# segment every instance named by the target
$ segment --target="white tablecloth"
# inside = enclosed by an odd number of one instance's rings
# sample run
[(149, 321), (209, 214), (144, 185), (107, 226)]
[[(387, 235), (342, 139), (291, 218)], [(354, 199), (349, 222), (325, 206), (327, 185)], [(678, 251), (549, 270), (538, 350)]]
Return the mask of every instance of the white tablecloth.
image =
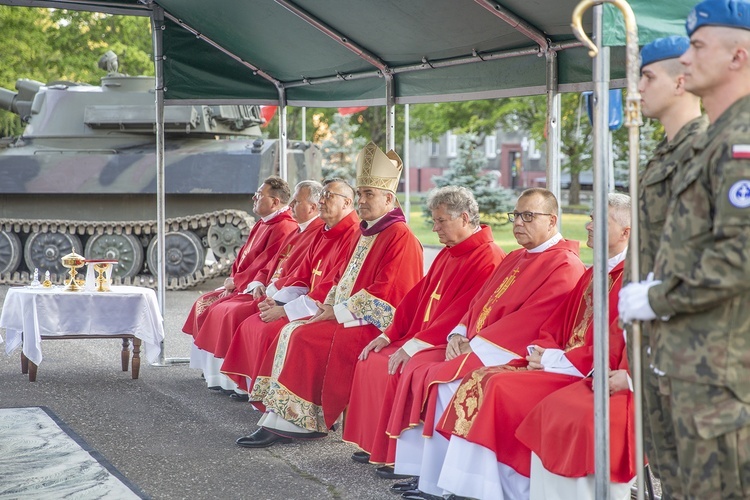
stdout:
[(41, 336), (84, 335), (112, 335), (129, 333), (142, 340), (147, 358), (152, 364), (159, 358), (160, 344), (164, 337), (163, 322), (155, 292), (151, 289), (129, 286), (113, 286), (111, 292), (80, 291), (76, 292), (66, 291), (62, 288), (41, 288), (19, 287), (9, 289), (0, 314), (0, 327), (6, 329), (6, 353), (10, 354), (22, 343), (23, 352), (30, 361), (37, 365), (42, 361)]

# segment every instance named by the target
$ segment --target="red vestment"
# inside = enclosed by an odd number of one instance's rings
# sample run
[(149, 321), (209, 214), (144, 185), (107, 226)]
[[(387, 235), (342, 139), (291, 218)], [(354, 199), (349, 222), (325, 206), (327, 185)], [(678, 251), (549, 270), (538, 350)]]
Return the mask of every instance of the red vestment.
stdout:
[[(524, 249), (513, 250), (500, 264), (481, 292), (474, 299), (460, 323), (466, 326), (468, 338), (479, 337), (505, 351), (509, 351), (522, 358), (527, 355), (527, 346), (537, 338), (544, 322), (566, 298), (584, 272), (584, 267), (578, 256), (578, 242), (563, 240), (541, 253), (531, 253)], [(473, 351), (445, 362), (445, 345), (417, 353), (407, 364), (402, 374), (394, 398), (394, 404), (387, 428), (387, 434), (396, 439), (404, 430), (424, 423), (425, 435), (431, 435), (434, 427), (437, 392), (437, 384), (458, 380), (483, 364)], [(395, 460), (395, 439), (387, 443), (388, 451), (384, 461), (391, 463)]]
[[(326, 300), (330, 304), (346, 304), (348, 311), (367, 322), (362, 326), (346, 327), (334, 320), (306, 324), (295, 322), (282, 329), (275, 350), (269, 350), (265, 358), (271, 361), (271, 372), (261, 373), (255, 381), (250, 400), (261, 400), (265, 406), (287, 421), (311, 431), (326, 432), (346, 407), (357, 357), (365, 345), (393, 323), (395, 306), (422, 277), (423, 261), (422, 246), (402, 219), (398, 220), (373, 236), (362, 235), (352, 257)], [(399, 208), (390, 213), (403, 219)], [(264, 367), (269, 366), (264, 359)]]
[[(194, 342), (196, 346), (203, 350), (211, 353), (219, 359), (224, 357), (231, 341), (233, 334), (240, 323), (252, 315), (259, 312), (258, 305), (252, 294), (238, 293), (232, 295), (225, 300), (216, 303), (206, 311), (202, 324), (198, 332), (194, 337)], [(259, 270), (250, 282), (256, 281), (268, 286), (274, 277), (278, 279), (291, 274), (302, 261), (311, 251), (316, 239), (320, 237), (324, 224), (320, 217), (315, 217), (303, 232), (296, 231), (287, 236), (276, 255), (263, 269)]]
[[(466, 375), (439, 422), (437, 430), (447, 437), (453, 434), (494, 451), (499, 462), (507, 465), (526, 477), (530, 475), (531, 453), (516, 437), (515, 433), (521, 422), (538, 403), (554, 392), (582, 380), (579, 376), (547, 372), (540, 370), (527, 370), (521, 362), (516, 366), (484, 367)], [(552, 337), (563, 336), (563, 340), (554, 348), (565, 349), (565, 356), (584, 377), (590, 373), (594, 365), (593, 297), (591, 277), (593, 273), (589, 270), (565, 304), (550, 318), (544, 329), (546, 333), (536, 342), (529, 343), (542, 345)], [(609, 331), (610, 353), (609, 368), (615, 369), (619, 368), (624, 352), (624, 338), (618, 324), (617, 302), (622, 278), (623, 265), (621, 261), (609, 274), (609, 287), (608, 301), (610, 325)]]
[(293, 218), (290, 210), (286, 210), (266, 222), (262, 220), (256, 222), (233, 264), (230, 275), (234, 281), (235, 288), (233, 292), (223, 297), (224, 289), (215, 290), (202, 295), (194, 304), (183, 326), (183, 332), (193, 336), (197, 334), (205, 318), (206, 310), (219, 300), (223, 300), (244, 290), (258, 271), (264, 267), (276, 254), (287, 235), (298, 228), (297, 222)]
[(448, 333), (457, 325), (472, 299), (485, 283), (505, 254), (494, 242), (490, 228), (485, 226), (481, 230), (457, 245), (442, 249), (431, 266), (428, 273), (404, 298), (397, 307), (393, 323), (383, 333), (391, 340), (390, 344), (379, 352), (371, 351), (366, 360), (357, 362), (345, 422), (343, 439), (371, 453), (374, 437), (379, 433), (384, 435), (393, 400), (385, 400), (386, 394), (394, 395), (395, 390), (387, 391), (387, 386), (396, 386), (400, 374), (389, 375), (387, 369), (389, 356), (413, 337), (431, 346), (445, 344)]
[[(360, 232), (357, 213), (352, 212), (327, 231), (321, 228), (315, 241), (298, 266), (289, 269), (289, 273), (279, 278), (274, 285), (278, 289), (288, 286), (301, 286), (309, 288), (308, 297), (323, 302), (333, 283), (333, 277), (348, 260), (358, 240)], [(245, 378), (255, 379), (267, 350), (271, 347), (280, 331), (288, 322), (285, 317), (268, 323), (261, 321), (259, 313), (254, 313), (241, 322), (231, 334), (228, 344), (223, 353), (224, 361), (220, 370), (243, 390), (249, 391)]]
[[(516, 438), (524, 445), (539, 456), (546, 470), (558, 475), (568, 477), (582, 477), (595, 474), (594, 401), (594, 395), (591, 385), (592, 378), (586, 378), (554, 392), (536, 405), (524, 419), (516, 431)], [(610, 396), (610, 482), (627, 483), (636, 475), (633, 394), (628, 390), (622, 390)], [(621, 359), (626, 360), (624, 352)]]

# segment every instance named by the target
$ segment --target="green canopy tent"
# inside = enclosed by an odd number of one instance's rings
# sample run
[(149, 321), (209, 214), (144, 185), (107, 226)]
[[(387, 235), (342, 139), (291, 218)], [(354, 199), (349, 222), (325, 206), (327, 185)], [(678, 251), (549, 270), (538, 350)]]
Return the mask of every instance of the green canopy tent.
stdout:
[[(548, 106), (547, 184), (559, 197), (559, 93), (595, 89), (595, 100), (606, 99), (601, 88), (625, 86), (625, 61), (624, 38), (620, 14), (607, 5), (601, 17), (603, 44), (612, 46), (605, 65), (609, 67), (603, 87), (595, 88), (592, 82), (592, 61), (572, 34), (569, 20), (578, 0), (292, 0), (211, 0), (0, 0), (5, 5), (97, 11), (115, 14), (150, 16), (154, 30), (154, 53), (156, 66), (157, 134), (157, 220), (159, 224), (158, 280), (160, 305), (164, 303), (164, 189), (163, 180), (164, 150), (162, 121), (164, 105), (195, 102), (208, 103), (276, 104), (280, 106), (280, 138), (286, 138), (286, 105), (315, 106), (386, 105), (387, 147), (394, 145), (394, 104), (484, 99), (546, 93)], [(684, 33), (683, 20), (697, 0), (630, 0), (639, 24), (641, 45), (661, 36)], [(594, 22), (590, 13), (583, 20), (584, 31), (592, 33)], [(606, 255), (606, 241), (599, 241), (594, 256)], [(595, 165), (595, 178), (603, 175), (603, 165)], [(286, 141), (281, 140), (283, 160)]]

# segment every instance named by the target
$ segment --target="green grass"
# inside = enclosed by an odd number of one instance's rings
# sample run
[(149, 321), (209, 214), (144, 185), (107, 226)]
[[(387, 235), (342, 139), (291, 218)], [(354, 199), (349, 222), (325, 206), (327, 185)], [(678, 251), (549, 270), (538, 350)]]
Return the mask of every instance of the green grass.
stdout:
[[(562, 234), (566, 239), (579, 241), (581, 258), (585, 264), (589, 265), (593, 263), (593, 251), (586, 246), (587, 234), (584, 226), (589, 220), (589, 216), (581, 214), (562, 214)], [(431, 231), (431, 225), (426, 222), (421, 205), (415, 203), (411, 206), (410, 221), (410, 227), (422, 244), (440, 246), (437, 235)], [(512, 227), (509, 223), (504, 225), (493, 227), (493, 233), (496, 243), (507, 253), (520, 247), (517, 243), (512, 233)]]

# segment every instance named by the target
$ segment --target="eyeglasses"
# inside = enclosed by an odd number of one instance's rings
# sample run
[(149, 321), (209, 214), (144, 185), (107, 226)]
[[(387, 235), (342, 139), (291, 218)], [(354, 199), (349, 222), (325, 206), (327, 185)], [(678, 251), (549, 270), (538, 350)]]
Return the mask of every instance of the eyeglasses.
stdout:
[(520, 217), (523, 222), (528, 223), (532, 222), (536, 216), (551, 216), (554, 214), (546, 213), (542, 213), (532, 212), (526, 211), (528, 212), (511, 212), (507, 213), (507, 215), (509, 222), (513, 223), (517, 217)]
[(270, 198), (276, 198), (276, 197), (269, 195), (264, 195), (261, 191), (257, 191), (253, 194), (252, 198), (256, 200), (259, 200), (266, 196)]
[(321, 199), (330, 200), (334, 196), (339, 196), (347, 200), (348, 200), (352, 199), (344, 195), (330, 191), (324, 190), (321, 193)]

